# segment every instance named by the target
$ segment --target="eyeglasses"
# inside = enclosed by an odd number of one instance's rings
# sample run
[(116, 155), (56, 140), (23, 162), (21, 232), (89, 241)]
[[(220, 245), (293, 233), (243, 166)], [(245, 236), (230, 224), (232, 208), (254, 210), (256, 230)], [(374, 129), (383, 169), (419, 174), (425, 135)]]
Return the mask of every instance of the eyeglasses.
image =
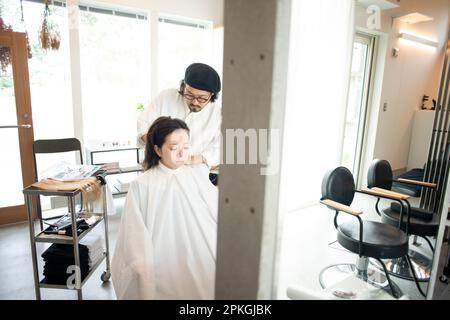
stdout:
[(206, 98), (202, 96), (196, 96), (191, 94), (185, 93), (181, 93), (181, 94), (186, 100), (191, 101), (196, 100), (200, 103), (204, 103), (208, 102), (211, 98), (211, 96), (210, 96), (207, 98)]

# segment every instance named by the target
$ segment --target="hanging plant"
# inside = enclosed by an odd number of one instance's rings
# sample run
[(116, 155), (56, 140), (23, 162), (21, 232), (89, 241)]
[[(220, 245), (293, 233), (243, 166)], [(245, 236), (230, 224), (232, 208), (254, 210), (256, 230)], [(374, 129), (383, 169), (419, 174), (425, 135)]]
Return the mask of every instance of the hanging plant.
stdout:
[(50, 12), (49, 7), (48, 0), (45, 0), (44, 19), (39, 32), (39, 36), (41, 47), (46, 50), (48, 49), (57, 50), (59, 49), (61, 40), (59, 30), (58, 32), (57, 26), (51, 23), (49, 18), (50, 16)]
[(32, 52), (29, 40), (29, 38), (25, 22), (24, 17), (23, 7), (22, 0), (20, 0), (21, 17), (21, 21), (25, 31), (25, 35), (27, 47), (28, 58), (31, 59), (32, 57)]
[(0, 14), (0, 30), (5, 31), (13, 31), (11, 26), (5, 24), (2, 17), (1, 16)]
[[(7, 47), (0, 47), (0, 67), (2, 72), (6, 72), (6, 69), (9, 64), (11, 64), (12, 60), (10, 49)], [(0, 14), (0, 30), (3, 31), (12, 31), (12, 27), (10, 26), (5, 24)]]

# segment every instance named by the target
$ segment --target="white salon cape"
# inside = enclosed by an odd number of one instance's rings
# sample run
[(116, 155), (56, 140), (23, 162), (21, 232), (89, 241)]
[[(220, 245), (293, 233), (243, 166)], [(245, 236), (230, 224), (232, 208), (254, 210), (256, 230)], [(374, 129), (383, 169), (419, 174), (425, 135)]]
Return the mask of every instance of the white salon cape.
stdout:
[(139, 138), (142, 134), (146, 134), (152, 123), (160, 116), (168, 116), (180, 119), (186, 122), (190, 130), (190, 150), (193, 155), (203, 155), (207, 162), (208, 166), (212, 167), (220, 164), (220, 146), (221, 124), (222, 117), (221, 114), (221, 105), (218, 101), (208, 103), (200, 112), (191, 112), (184, 101), (183, 97), (179, 94), (177, 89), (168, 89), (161, 92), (146, 108), (138, 118), (137, 127)]
[(124, 207), (114, 254), (111, 265), (113, 284), (118, 299), (214, 299), (214, 293), (217, 227), (218, 189), (208, 180), (208, 168), (204, 165), (184, 166), (172, 171), (161, 163), (144, 173), (131, 183)]

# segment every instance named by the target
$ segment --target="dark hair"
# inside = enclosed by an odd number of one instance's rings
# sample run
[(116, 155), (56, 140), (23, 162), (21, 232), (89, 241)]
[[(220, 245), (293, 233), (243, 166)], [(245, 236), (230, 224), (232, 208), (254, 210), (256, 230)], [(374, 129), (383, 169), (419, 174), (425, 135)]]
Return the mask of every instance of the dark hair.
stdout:
[(174, 118), (168, 117), (158, 117), (153, 123), (150, 127), (147, 134), (147, 140), (145, 148), (145, 152), (144, 167), (146, 171), (155, 166), (158, 165), (160, 158), (156, 152), (154, 146), (161, 148), (165, 141), (166, 137), (176, 130), (181, 129), (186, 130), (189, 135), (189, 129), (186, 123), (182, 120)]
[[(184, 94), (184, 90), (186, 86), (186, 84), (184, 80), (181, 80), (180, 87), (178, 92), (181, 96), (182, 95)], [(211, 102), (213, 103), (214, 102), (219, 98), (219, 93), (210, 92), (212, 93), (212, 94), (210, 99), (208, 103)]]

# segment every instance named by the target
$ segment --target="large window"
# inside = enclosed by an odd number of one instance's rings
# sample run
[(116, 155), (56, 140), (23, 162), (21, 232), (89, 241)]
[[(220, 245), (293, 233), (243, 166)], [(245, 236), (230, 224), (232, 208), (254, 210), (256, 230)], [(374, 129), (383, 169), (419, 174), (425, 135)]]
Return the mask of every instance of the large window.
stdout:
[[(70, 74), (68, 25), (66, 8), (59, 6), (50, 6), (51, 14), (51, 20), (58, 28), (61, 38), (61, 43), (58, 50), (43, 50), (39, 43), (39, 31), (43, 20), (44, 4), (36, 2), (23, 1), (24, 18), (27, 29), (33, 57), (28, 61), (34, 130), (34, 139), (50, 139), (72, 137), (74, 133), (73, 123), (71, 81)], [(12, 25), (14, 31), (24, 32), (24, 26), (21, 21), (20, 1), (12, 0), (1, 0), (3, 15), (6, 23)]]
[(162, 16), (159, 18), (158, 31), (158, 91), (168, 88), (174, 87), (178, 87), (181, 79), (183, 79), (185, 70), (188, 65), (195, 62), (199, 62), (214, 65), (213, 50), (213, 31), (211, 22), (200, 22), (192, 20), (188, 20), (184, 18)]
[(144, 103), (150, 99), (150, 26), (146, 16), (142, 14), (129, 14), (95, 8), (81, 7), (80, 16), (80, 37), (83, 125), (85, 140), (86, 144), (94, 145), (101, 141), (117, 142), (121, 144), (134, 143), (136, 138), (136, 118), (138, 105)]
[[(347, 97), (354, 29), (353, 1), (307, 0), (292, 1), (292, 18), (291, 23), (289, 68), (285, 117), (281, 175), (280, 206), (282, 212), (292, 212), (318, 203), (321, 196), (321, 182), (325, 173), (339, 165), (343, 134), (343, 124)], [(330, 38), (330, 30), (334, 31)]]
[[(12, 26), (14, 31), (23, 32), (27, 29), (32, 53), (32, 58), (28, 60), (33, 126), (35, 140), (42, 139), (52, 139), (74, 137), (72, 102), (69, 45), (67, 11), (61, 2), (50, 6), (50, 21), (58, 27), (61, 39), (59, 50), (43, 50), (40, 45), (39, 34), (43, 19), (44, 7), (43, 3), (38, 1), (23, 1), (23, 9), (25, 25), (21, 22), (20, 0), (0, 0), (2, 15), (6, 23)], [(38, 173), (55, 163), (55, 158), (50, 155), (37, 155)], [(58, 160), (71, 162), (75, 161), (73, 152), (59, 155)], [(41, 205), (44, 210), (50, 207), (50, 198), (41, 196)], [(7, 172), (12, 178), (4, 177), (6, 181), (13, 181), (18, 180), (13, 175), (18, 173), (13, 170)], [(16, 141), (12, 140), (3, 142), (12, 144), (10, 149), (14, 150), (14, 145), (18, 145)]]
[(367, 112), (369, 91), (369, 83), (371, 71), (371, 67), (373, 52), (374, 38), (370, 36), (362, 34), (357, 34), (353, 46), (353, 56), (351, 74), (351, 78), (346, 116), (344, 140), (342, 154), (342, 165), (348, 168), (353, 174), (358, 183), (361, 178), (359, 174), (361, 163), (363, 141), (364, 140), (366, 116)]

